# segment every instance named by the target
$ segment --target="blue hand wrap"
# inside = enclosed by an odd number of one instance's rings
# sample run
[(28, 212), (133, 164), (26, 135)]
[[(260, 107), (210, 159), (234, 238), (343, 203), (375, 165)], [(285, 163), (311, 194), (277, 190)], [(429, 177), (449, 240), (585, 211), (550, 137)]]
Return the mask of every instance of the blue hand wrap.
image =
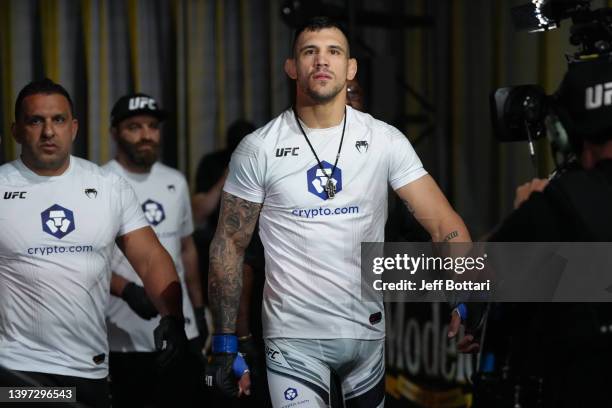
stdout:
[(461, 303), (457, 305), (456, 309), (461, 319), (461, 321), (465, 321), (467, 319), (468, 315), (468, 311), (467, 306), (463, 303)]
[(212, 335), (212, 353), (238, 353), (238, 341), (237, 336), (229, 334), (223, 335)]
[(239, 379), (245, 372), (249, 372), (248, 366), (242, 355), (238, 351), (238, 338), (234, 335), (227, 334), (225, 335), (213, 335), (212, 340), (212, 353), (221, 353), (236, 354), (232, 367), (234, 375)]
[(238, 353), (233, 363), (232, 368), (235, 376), (238, 378), (242, 377), (242, 375), (249, 371), (248, 365), (247, 364), (243, 357), (240, 353)]

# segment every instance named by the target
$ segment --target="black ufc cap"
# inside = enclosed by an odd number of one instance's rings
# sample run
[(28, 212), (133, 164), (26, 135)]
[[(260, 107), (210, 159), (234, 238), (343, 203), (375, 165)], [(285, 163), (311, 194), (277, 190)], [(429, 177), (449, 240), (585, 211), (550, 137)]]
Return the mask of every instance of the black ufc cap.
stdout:
[(155, 99), (148, 95), (140, 93), (126, 95), (119, 98), (113, 107), (111, 113), (111, 122), (112, 126), (116, 126), (120, 122), (126, 118), (138, 115), (147, 114), (156, 117), (161, 121), (165, 119), (167, 115), (166, 111), (161, 109)]

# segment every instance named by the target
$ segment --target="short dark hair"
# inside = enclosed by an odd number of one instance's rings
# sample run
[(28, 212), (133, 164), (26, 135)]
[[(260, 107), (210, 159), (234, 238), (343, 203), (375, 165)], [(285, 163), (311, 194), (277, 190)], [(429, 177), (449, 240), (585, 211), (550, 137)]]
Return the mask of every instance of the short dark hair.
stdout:
[(20, 90), (15, 103), (15, 120), (18, 121), (22, 113), (22, 107), (23, 101), (26, 97), (38, 94), (50, 95), (57, 94), (64, 96), (69, 103), (71, 115), (74, 116), (74, 109), (72, 100), (68, 92), (64, 87), (48, 78), (43, 78), (43, 79), (30, 82)]
[(345, 28), (342, 24), (335, 20), (327, 16), (316, 16), (308, 19), (302, 24), (296, 28), (293, 40), (292, 47), (292, 53), (295, 53), (295, 48), (298, 38), (300, 34), (306, 31), (319, 31), (323, 29), (334, 28), (340, 30), (345, 37), (348, 45), (347, 55), (350, 55), (350, 50), (349, 37)]

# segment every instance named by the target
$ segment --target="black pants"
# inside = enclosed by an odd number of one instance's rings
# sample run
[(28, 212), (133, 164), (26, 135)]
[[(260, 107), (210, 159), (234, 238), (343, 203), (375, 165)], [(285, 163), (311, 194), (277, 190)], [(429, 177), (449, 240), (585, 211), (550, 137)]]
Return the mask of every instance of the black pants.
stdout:
[[(79, 407), (110, 408), (109, 391), (107, 378), (97, 379), (92, 379), (54, 374), (20, 371), (13, 371), (2, 369), (0, 371), (0, 386), (21, 387), (41, 386), (48, 387), (76, 387), (76, 398), (78, 403), (60, 403), (56, 404), (48, 403), (35, 403), (36, 407)], [(16, 403), (13, 405), (2, 405), (5, 406), (25, 407), (28, 403)]]
[(203, 369), (197, 356), (190, 355), (172, 372), (160, 373), (156, 361), (157, 353), (138, 352), (122, 353), (110, 352), (110, 369), (112, 404), (114, 408), (130, 407), (128, 408), (171, 407), (175, 406), (204, 408), (206, 399), (203, 381)]

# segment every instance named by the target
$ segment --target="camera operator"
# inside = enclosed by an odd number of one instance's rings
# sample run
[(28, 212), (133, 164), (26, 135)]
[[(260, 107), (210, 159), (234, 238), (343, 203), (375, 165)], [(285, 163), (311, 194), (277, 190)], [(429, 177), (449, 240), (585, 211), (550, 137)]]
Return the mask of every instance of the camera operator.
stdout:
[[(612, 242), (612, 102), (612, 74), (612, 57), (608, 54), (578, 59), (571, 63), (557, 94), (553, 96), (553, 108), (565, 130), (569, 140), (569, 150), (574, 152), (578, 163), (553, 177), (550, 181), (537, 179), (518, 188), (514, 211), (490, 237), (490, 241), (509, 242)], [(502, 316), (495, 331), (489, 330), (490, 338), (504, 339), (505, 368), (511, 373), (503, 378), (497, 394), (511, 382), (513, 387), (533, 388), (523, 407), (592, 407), (609, 406), (608, 388), (612, 383), (612, 310), (609, 304), (593, 303), (522, 303), (495, 306)], [(467, 335), (458, 344), (460, 351), (471, 351), (477, 348), (472, 336)], [(477, 387), (474, 407), (490, 405), (490, 401), (482, 403), (489, 397), (479, 396)]]

